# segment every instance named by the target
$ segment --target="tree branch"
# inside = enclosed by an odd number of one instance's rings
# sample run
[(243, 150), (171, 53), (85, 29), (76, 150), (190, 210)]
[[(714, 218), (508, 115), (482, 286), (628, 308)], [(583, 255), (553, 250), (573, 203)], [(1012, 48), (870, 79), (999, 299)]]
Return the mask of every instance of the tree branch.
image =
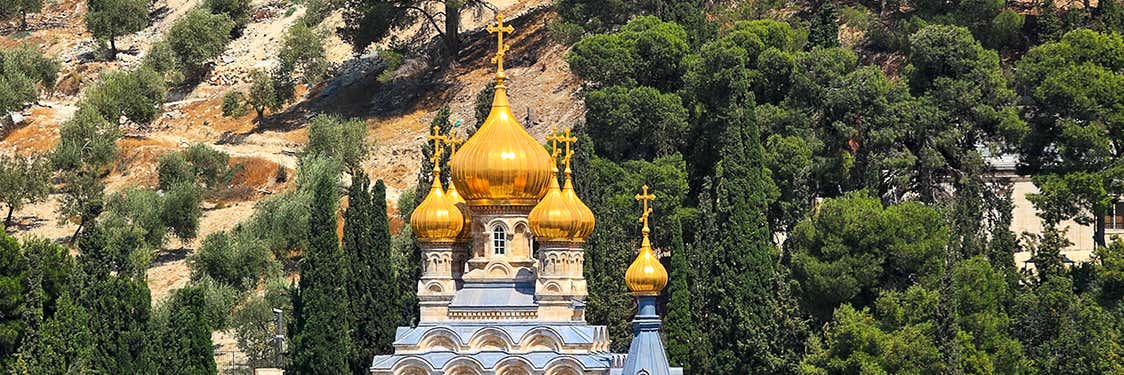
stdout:
[(427, 18), (431, 24), (440, 35), (444, 37), (445, 33), (441, 30), (433, 15), (431, 15), (423, 9), (419, 7), (413, 6), (408, 6), (407, 9), (415, 10), (419, 12)]

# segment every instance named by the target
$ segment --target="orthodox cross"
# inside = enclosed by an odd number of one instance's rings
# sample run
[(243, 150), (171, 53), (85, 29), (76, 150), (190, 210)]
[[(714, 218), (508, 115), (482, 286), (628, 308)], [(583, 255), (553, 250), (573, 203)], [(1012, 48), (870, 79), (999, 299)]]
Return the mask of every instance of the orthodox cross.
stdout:
[(432, 129), (432, 134), (427, 136), (427, 141), (432, 141), (434, 145), (433, 153), (431, 157), (431, 161), (434, 165), (434, 170), (439, 170), (439, 164), (442, 152), (442, 143), (448, 140), (448, 137), (440, 134), (438, 125), (434, 125)]
[[(556, 160), (560, 153), (560, 151), (558, 144), (559, 141), (563, 141), (564, 137), (558, 132), (556, 126), (552, 126), (550, 134), (545, 139), (551, 142), (551, 154)], [(557, 163), (557, 160), (554, 161)]]
[(499, 72), (503, 72), (503, 60), (505, 53), (509, 48), (503, 41), (503, 37), (504, 33), (510, 34), (514, 32), (514, 28), (512, 26), (503, 24), (504, 16), (502, 13), (497, 13), (496, 18), (497, 24), (487, 26), (485, 30), (489, 33), (493, 33), (497, 34), (498, 45), (496, 54), (490, 61), (497, 64)]
[(652, 211), (648, 204), (651, 201), (656, 199), (655, 195), (648, 192), (648, 185), (642, 185), (642, 193), (635, 196), (635, 199), (642, 202), (642, 214), (639, 221), (643, 223), (643, 231), (645, 235), (649, 232), (648, 219), (649, 215)]
[(448, 136), (444, 136), (443, 140), (446, 145), (450, 147), (450, 159), (454, 156), (457, 151), (457, 147), (465, 141), (465, 139), (459, 138), (455, 135), (455, 129), (460, 125), (460, 120), (457, 120), (453, 127), (450, 130)]
[(570, 169), (570, 160), (573, 155), (571, 147), (572, 144), (577, 141), (577, 138), (571, 135), (570, 129), (565, 129), (562, 136), (560, 137), (559, 141), (563, 142), (565, 146), (565, 155), (563, 159), (566, 169)]

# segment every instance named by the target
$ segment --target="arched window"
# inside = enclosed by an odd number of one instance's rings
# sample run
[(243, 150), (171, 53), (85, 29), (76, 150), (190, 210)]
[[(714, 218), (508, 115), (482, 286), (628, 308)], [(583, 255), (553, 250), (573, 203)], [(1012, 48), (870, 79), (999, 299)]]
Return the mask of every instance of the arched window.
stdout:
[(506, 244), (507, 240), (506, 233), (502, 225), (496, 225), (493, 229), (493, 255), (505, 255), (506, 249)]

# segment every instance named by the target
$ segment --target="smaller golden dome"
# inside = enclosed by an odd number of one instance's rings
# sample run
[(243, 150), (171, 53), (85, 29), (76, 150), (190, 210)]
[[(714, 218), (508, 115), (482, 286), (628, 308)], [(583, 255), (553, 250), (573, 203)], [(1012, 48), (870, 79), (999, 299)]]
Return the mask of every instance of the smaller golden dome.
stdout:
[(562, 194), (557, 181), (557, 168), (553, 168), (548, 190), (544, 197), (532, 210), (528, 216), (532, 232), (538, 241), (569, 241), (579, 229), (574, 219), (577, 214)]
[(435, 168), (434, 182), (427, 196), (414, 210), (410, 219), (410, 224), (419, 241), (424, 242), (451, 242), (459, 235), (465, 224), (465, 219), (461, 211), (447, 195), (443, 192), (440, 184), (439, 169)]
[(655, 199), (654, 195), (647, 192), (648, 187), (644, 185), (642, 194), (637, 195), (636, 199), (643, 202), (643, 212), (641, 217), (643, 238), (639, 253), (637, 257), (627, 270), (625, 277), (627, 286), (634, 295), (641, 296), (658, 296), (668, 282), (668, 275), (664, 267), (652, 251), (649, 236), (648, 216), (652, 210), (648, 206), (649, 201)]
[(457, 238), (458, 241), (463, 241), (471, 238), (471, 216), (468, 208), (466, 202), (457, 190), (455, 184), (451, 183), (450, 182), (448, 191), (446, 193), (447, 198), (459, 209), (464, 219), (463, 226)]
[(583, 241), (589, 237), (594, 229), (596, 222), (595, 217), (590, 208), (577, 196), (573, 186), (571, 175), (571, 170), (568, 165), (568, 159), (565, 174), (565, 183), (562, 189), (562, 196), (574, 212), (572, 220), (574, 222), (575, 230), (572, 235), (573, 241)]

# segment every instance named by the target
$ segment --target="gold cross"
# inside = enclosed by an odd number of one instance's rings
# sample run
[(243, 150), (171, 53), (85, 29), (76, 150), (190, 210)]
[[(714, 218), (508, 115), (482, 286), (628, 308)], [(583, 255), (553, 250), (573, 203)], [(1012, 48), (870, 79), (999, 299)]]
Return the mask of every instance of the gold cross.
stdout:
[(450, 147), (450, 159), (455, 155), (457, 151), (457, 147), (465, 141), (465, 139), (458, 138), (455, 134), (453, 129), (450, 129), (449, 135), (445, 136), (444, 143)]
[(545, 139), (551, 142), (551, 153), (552, 157), (556, 159), (554, 163), (557, 163), (557, 158), (560, 154), (560, 150), (558, 146), (558, 142), (563, 140), (563, 138), (557, 130), (557, 126), (552, 126), (550, 134)]
[(512, 26), (503, 24), (504, 16), (502, 13), (497, 13), (496, 18), (497, 24), (487, 26), (485, 30), (489, 33), (493, 33), (497, 34), (498, 45), (496, 54), (491, 60), (492, 63), (496, 63), (498, 67), (498, 72), (503, 72), (504, 69), (503, 60), (505, 53), (509, 48), (503, 41), (503, 34), (505, 33), (510, 34), (514, 32), (514, 28)]
[(432, 129), (432, 134), (427, 136), (427, 141), (433, 141), (434, 145), (434, 149), (431, 161), (434, 165), (434, 170), (439, 170), (439, 162), (441, 157), (442, 151), (441, 147), (443, 142), (449, 139), (439, 133), (439, 126), (435, 124)]
[(570, 169), (570, 159), (572, 158), (573, 154), (571, 147), (572, 144), (577, 141), (576, 137), (571, 135), (571, 129), (565, 129), (564, 134), (559, 140), (565, 144), (565, 155), (563, 159), (564, 164), (566, 169)]
[(642, 214), (639, 221), (643, 223), (644, 226), (643, 229), (645, 235), (649, 232), (648, 221), (648, 217), (652, 210), (648, 205), (649, 202), (655, 200), (656, 196), (648, 192), (649, 187), (646, 185), (642, 185), (642, 193), (635, 196), (635, 199), (642, 202), (643, 208)]

